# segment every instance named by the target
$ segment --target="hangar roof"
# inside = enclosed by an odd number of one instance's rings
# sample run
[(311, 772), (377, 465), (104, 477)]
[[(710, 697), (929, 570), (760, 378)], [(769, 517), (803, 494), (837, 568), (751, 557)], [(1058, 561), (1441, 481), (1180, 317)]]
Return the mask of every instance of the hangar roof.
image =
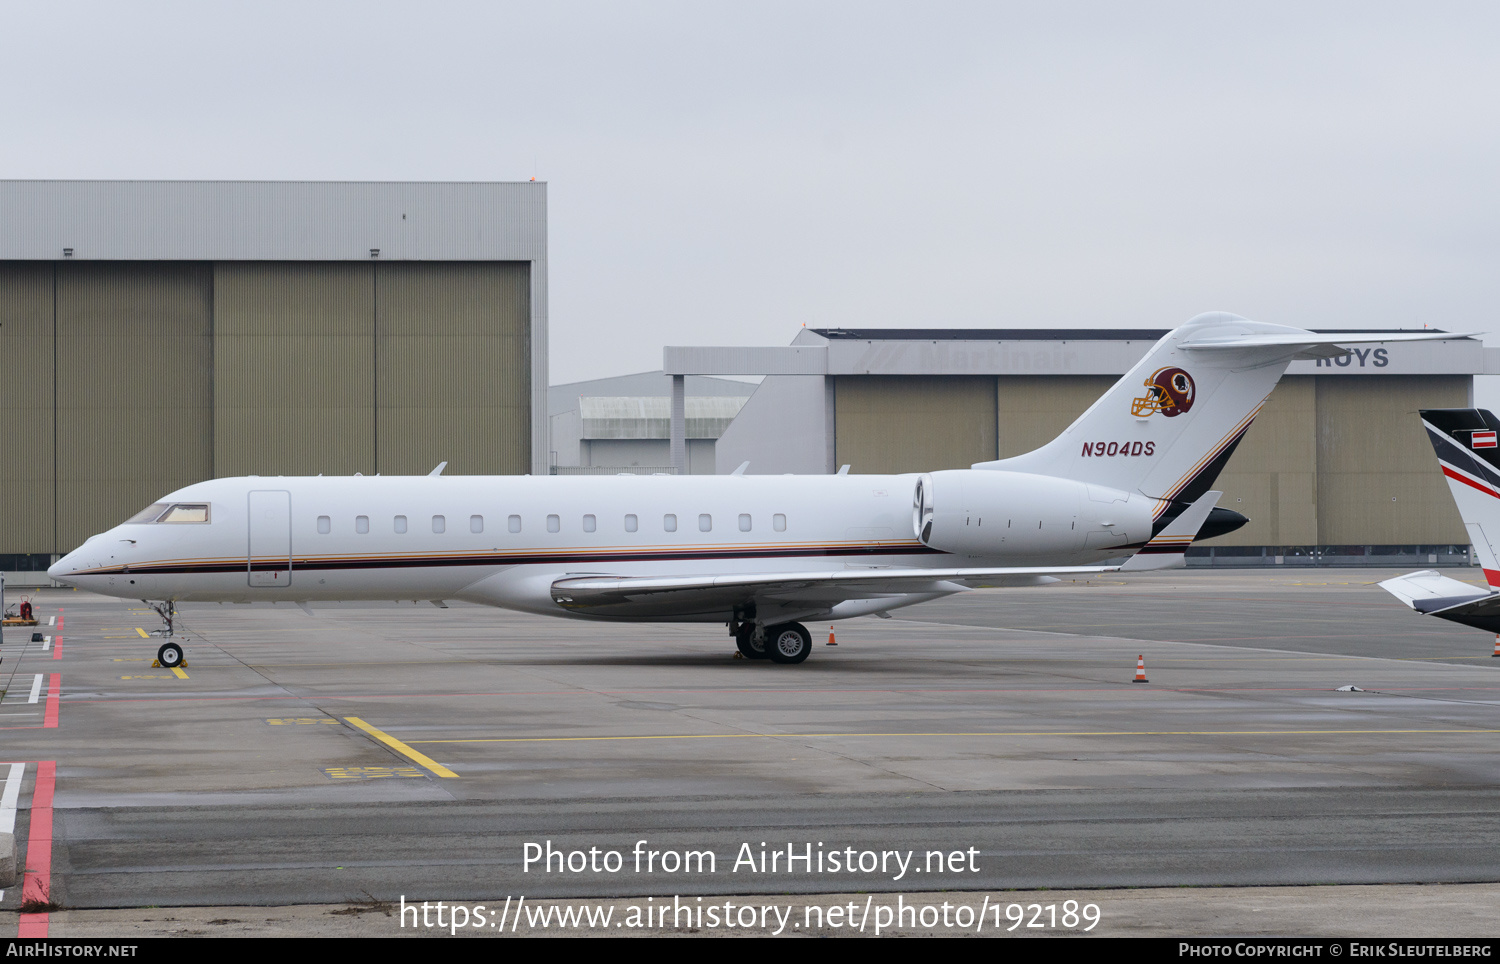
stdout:
[(546, 261), (546, 183), (538, 182), (110, 181), (0, 180), (0, 260), (316, 261), (321, 260)]

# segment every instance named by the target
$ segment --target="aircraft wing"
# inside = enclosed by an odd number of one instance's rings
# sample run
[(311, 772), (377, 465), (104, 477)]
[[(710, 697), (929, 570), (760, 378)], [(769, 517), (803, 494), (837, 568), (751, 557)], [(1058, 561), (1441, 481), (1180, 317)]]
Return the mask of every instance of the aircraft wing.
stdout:
[[(1056, 581), (1059, 576), (1114, 571), (1117, 567), (1031, 567), (930, 569), (914, 568), (861, 568), (830, 571), (718, 574), (671, 576), (571, 575), (555, 580), (550, 588), (554, 603), (567, 610), (591, 615), (629, 617), (676, 616), (725, 612), (749, 604), (792, 610), (824, 610), (845, 601), (916, 595), (926, 597), (960, 592), (972, 588), (1035, 585)], [(891, 609), (903, 603), (893, 598)]]
[(1500, 593), (1486, 591), (1467, 583), (1443, 576), (1434, 570), (1425, 570), (1393, 578), (1379, 583), (1380, 587), (1395, 596), (1417, 612), (1500, 633)]

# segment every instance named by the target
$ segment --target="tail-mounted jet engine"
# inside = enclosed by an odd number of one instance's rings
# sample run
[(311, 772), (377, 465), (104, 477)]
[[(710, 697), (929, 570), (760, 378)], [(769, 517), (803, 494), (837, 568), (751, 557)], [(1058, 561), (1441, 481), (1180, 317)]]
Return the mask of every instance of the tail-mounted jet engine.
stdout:
[(1109, 549), (1147, 542), (1152, 537), (1153, 499), (1100, 485), (1047, 476), (991, 470), (949, 470), (920, 475), (913, 495), (913, 523), (915, 534), (924, 545), (947, 552), (980, 556), (998, 554), (1044, 554)]

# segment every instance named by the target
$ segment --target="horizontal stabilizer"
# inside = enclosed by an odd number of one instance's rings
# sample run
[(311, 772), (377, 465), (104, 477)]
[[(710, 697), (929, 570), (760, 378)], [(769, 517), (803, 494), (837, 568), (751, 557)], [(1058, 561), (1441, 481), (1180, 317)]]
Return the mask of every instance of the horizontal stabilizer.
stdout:
[(1473, 337), (1466, 333), (1432, 332), (1318, 332), (1305, 331), (1299, 332), (1225, 335), (1207, 335), (1183, 341), (1178, 347), (1187, 350), (1218, 350), (1256, 348), (1300, 348), (1306, 351), (1330, 349), (1339, 354), (1344, 353), (1340, 346), (1350, 344), (1431, 341)]
[(1382, 581), (1379, 585), (1417, 612), (1500, 633), (1500, 593), (1488, 592), (1472, 585), (1444, 576), (1433, 570), (1424, 570)]

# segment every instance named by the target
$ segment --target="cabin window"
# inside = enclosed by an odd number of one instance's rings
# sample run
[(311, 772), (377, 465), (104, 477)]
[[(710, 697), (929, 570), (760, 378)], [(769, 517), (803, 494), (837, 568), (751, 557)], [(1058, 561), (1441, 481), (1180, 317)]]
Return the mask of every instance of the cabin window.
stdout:
[(665, 514), (663, 520), (664, 531), (669, 532), (675, 532), (677, 529), (677, 518), (675, 514)]
[(638, 529), (638, 517), (634, 514), (627, 514), (624, 519), (624, 527), (626, 532), (636, 532)]
[(740, 514), (738, 517), (738, 523), (739, 531), (748, 532), (752, 531), (752, 520), (750, 514)]
[(560, 531), (560, 519), (558, 515), (550, 514), (546, 518), (546, 528), (549, 533), (556, 533)]
[(431, 520), (432, 532), (436, 534), (440, 534), (445, 532), (445, 517), (442, 515), (434, 515)]
[(355, 529), (357, 533), (364, 534), (369, 533), (369, 517), (364, 515), (358, 515), (355, 521)]
[(331, 518), (325, 515), (317, 516), (317, 532), (321, 534), (329, 534), (331, 531)]
[(470, 529), (471, 533), (478, 534), (484, 532), (484, 520), (482, 515), (471, 515), (470, 520)]
[(393, 522), (394, 533), (403, 534), (408, 531), (408, 518), (404, 515), (395, 515)]
[(784, 532), (786, 529), (786, 515), (778, 513), (773, 515), (773, 529), (778, 532)]
[(508, 518), (508, 531), (512, 533), (518, 533), (522, 531), (521, 517), (518, 515), (510, 515)]
[(712, 527), (712, 519), (710, 514), (700, 514), (698, 518), (698, 523), (700, 531), (707, 532), (711, 531)]
[(596, 516), (592, 514), (584, 514), (582, 522), (583, 531), (587, 533), (595, 532), (597, 527)]

